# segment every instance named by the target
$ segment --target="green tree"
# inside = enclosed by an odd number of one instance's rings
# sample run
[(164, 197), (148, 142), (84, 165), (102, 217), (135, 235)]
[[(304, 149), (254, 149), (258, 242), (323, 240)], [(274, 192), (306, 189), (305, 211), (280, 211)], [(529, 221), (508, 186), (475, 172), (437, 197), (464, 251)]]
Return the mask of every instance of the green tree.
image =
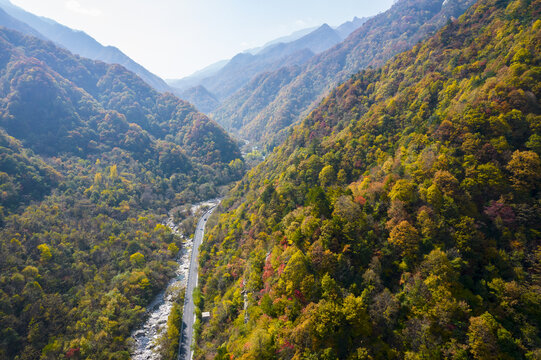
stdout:
[(541, 161), (538, 155), (532, 151), (522, 151), (516, 150), (512, 155), (511, 159), (507, 165), (507, 169), (512, 173), (512, 184), (514, 188), (520, 191), (530, 191), (535, 189), (539, 186), (539, 182), (541, 179)]
[(130, 262), (132, 265), (140, 267), (144, 264), (145, 260), (145, 259), (144, 255), (139, 252), (136, 252), (130, 256)]
[(334, 169), (332, 165), (327, 165), (320, 171), (319, 176), (319, 183), (320, 181), (321, 186), (325, 187), (331, 185), (336, 179), (336, 174)]
[(398, 200), (402, 201), (406, 203), (413, 203), (416, 198), (416, 188), (415, 184), (414, 184), (409, 181), (405, 179), (399, 179), (394, 185), (389, 193), (389, 197), (393, 200)]
[(497, 334), (499, 327), (499, 325), (490, 313), (486, 312), (480, 316), (470, 318), (470, 324), (468, 330), (468, 336), (471, 352), (475, 359), (484, 360), (500, 359), (502, 355), (499, 348)]

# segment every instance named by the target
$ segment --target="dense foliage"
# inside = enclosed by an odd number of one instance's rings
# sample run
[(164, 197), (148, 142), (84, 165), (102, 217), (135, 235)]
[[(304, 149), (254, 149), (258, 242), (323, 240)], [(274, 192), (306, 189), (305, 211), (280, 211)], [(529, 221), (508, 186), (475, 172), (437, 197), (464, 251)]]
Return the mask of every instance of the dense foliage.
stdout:
[(541, 355), (541, 108), (541, 2), (537, 0), (481, 0), (456, 21), (452, 21), (429, 40), (396, 57), (380, 69), (361, 72), (336, 89), (261, 165), (249, 172), (222, 204), (222, 212), (204, 244), (201, 256), (201, 284), (205, 310), (213, 313), (210, 322), (203, 327), (196, 354), (197, 359), (538, 359)]
[(60, 176), (54, 169), (46, 164), (38, 157), (28, 150), (23, 148), (19, 141), (7, 135), (4, 131), (0, 130), (0, 225), (2, 223), (3, 216), (5, 211), (17, 209), (21, 202), (25, 203), (34, 199), (40, 199), (43, 195), (51, 190), (53, 186), (57, 184)]
[[(0, 255), (0, 359), (62, 359), (66, 358), (129, 359), (130, 333), (144, 319), (145, 307), (173, 275), (181, 240), (162, 224), (170, 209), (186, 203), (218, 195), (219, 188), (240, 177), (244, 167), (237, 145), (218, 125), (186, 103), (169, 94), (159, 94), (137, 77), (122, 67), (79, 58), (49, 43), (0, 28), (0, 204), (1, 208)], [(172, 337), (164, 350), (174, 347)]]
[[(284, 138), (288, 127), (304, 118), (321, 100), (330, 90), (360, 70), (372, 66), (380, 66), (397, 53), (410, 49), (417, 43), (443, 26), (449, 17), (459, 17), (474, 1), (472, 0), (399, 0), (389, 10), (370, 19), (344, 41), (332, 48), (314, 57), (304, 64), (298, 67), (283, 65), (284, 67), (273, 72), (260, 75), (228, 99), (212, 115), (215, 120), (231, 132), (238, 133), (240, 137), (253, 141), (261, 142), (272, 148)], [(281, 130), (282, 134), (278, 138), (276, 134)]]

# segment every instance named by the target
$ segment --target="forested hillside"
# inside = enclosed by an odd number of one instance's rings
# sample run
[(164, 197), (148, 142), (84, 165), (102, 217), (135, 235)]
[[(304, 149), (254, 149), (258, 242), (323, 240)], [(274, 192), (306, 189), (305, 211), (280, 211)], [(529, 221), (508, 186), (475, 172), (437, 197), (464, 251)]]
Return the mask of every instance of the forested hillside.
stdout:
[(432, 38), (397, 56), (381, 68), (363, 71), (335, 89), (262, 164), (250, 171), (222, 203), (221, 216), (203, 244), (201, 259), (202, 311), (211, 311), (211, 319), (202, 325), (195, 357), (199, 359), (535, 359), (541, 358), (541, 106), (541, 2), (537, 0), (481, 0), (457, 20), (451, 21)]
[(145, 308), (156, 293), (165, 287), (177, 266), (174, 260), (181, 246), (180, 239), (161, 224), (172, 207), (219, 195), (219, 188), (241, 177), (244, 167), (237, 145), (216, 123), (196, 111), (194, 107), (170, 94), (160, 94), (135, 75), (119, 65), (111, 65), (77, 57), (51, 43), (1, 28), (0, 36), (0, 359), (129, 359), (130, 331), (143, 320)]
[[(291, 125), (300, 121), (336, 86), (360, 70), (369, 67), (378, 67), (397, 53), (410, 49), (419, 42), (445, 25), (448, 19), (459, 16), (475, 1), (471, 0), (399, 0), (388, 10), (368, 20), (341, 43), (297, 66), (284, 65), (273, 72), (262, 74), (224, 101), (222, 106), (213, 112), (212, 117), (227, 130), (253, 142), (265, 143), (270, 149), (285, 139), (286, 129)], [(276, 136), (281, 131), (281, 136)]]

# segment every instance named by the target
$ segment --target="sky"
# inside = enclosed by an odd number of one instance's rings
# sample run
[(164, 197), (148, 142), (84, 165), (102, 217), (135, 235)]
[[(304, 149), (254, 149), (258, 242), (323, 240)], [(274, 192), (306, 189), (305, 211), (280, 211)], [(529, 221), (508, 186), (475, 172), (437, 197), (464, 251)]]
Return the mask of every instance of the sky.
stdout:
[(298, 30), (327, 23), (332, 26), (336, 26), (355, 17), (372, 16), (388, 9), (394, 0), (220, 0), (10, 0), (15, 4), (32, 13), (50, 18), (69, 27), (84, 31), (104, 45), (116, 46), (134, 60), (149, 70), (165, 79), (181, 78), (217, 61), (230, 58), (242, 51), (262, 45), (267, 42)]

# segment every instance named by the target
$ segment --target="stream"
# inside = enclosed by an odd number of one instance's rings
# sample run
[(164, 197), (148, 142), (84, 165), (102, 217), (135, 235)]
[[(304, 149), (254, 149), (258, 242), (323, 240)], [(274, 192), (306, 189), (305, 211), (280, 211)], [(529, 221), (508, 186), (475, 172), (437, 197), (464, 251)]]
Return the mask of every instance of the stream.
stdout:
[[(165, 290), (159, 293), (152, 302), (148, 305), (147, 310), (148, 315), (144, 324), (132, 333), (133, 342), (132, 355), (132, 360), (149, 360), (158, 358), (158, 349), (155, 343), (161, 333), (166, 330), (168, 317), (171, 311), (174, 301), (182, 289), (186, 287), (187, 279), (190, 266), (190, 260), (193, 244), (193, 238), (188, 239), (183, 236), (183, 243), (177, 260), (178, 264), (176, 271), (176, 276), (170, 280)], [(194, 205), (191, 209), (193, 214), (197, 212), (202, 206), (215, 206), (218, 202), (216, 199)], [(174, 224), (172, 215), (164, 225), (168, 226), (175, 234), (181, 236), (178, 227)]]

